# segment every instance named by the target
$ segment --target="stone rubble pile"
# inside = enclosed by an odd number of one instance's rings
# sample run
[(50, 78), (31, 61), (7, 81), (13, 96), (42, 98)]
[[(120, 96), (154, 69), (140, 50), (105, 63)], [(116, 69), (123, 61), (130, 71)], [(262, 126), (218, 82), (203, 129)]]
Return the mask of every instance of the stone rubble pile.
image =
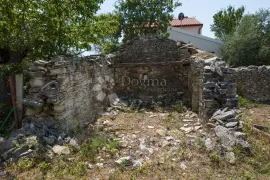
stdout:
[[(1, 146), (0, 151), (1, 155), (0, 159), (4, 162), (15, 162), (22, 158), (33, 157), (39, 150), (46, 151), (52, 151), (56, 154), (59, 154), (59, 148), (65, 149), (65, 152), (69, 151), (66, 145), (71, 146), (78, 146), (77, 140), (71, 137), (75, 136), (69, 132), (69, 134), (61, 129), (61, 123), (58, 121), (56, 121), (52, 118), (40, 118), (35, 121), (30, 122), (25, 124), (21, 129), (16, 131), (12, 133), (10, 137), (5, 141), (2, 137), (0, 140), (0, 144)], [(56, 149), (52, 147), (57, 146)]]
[(234, 109), (224, 108), (225, 109), (220, 109), (216, 111), (210, 120), (209, 119), (208, 127), (211, 127), (215, 134), (215, 135), (218, 139), (216, 143), (213, 142), (212, 138), (214, 138), (213, 136), (211, 137), (207, 136), (205, 139), (205, 146), (208, 151), (214, 151), (218, 152), (220, 158), (224, 158), (224, 157), (232, 164), (236, 163), (235, 162), (235, 158), (233, 150), (234, 147), (239, 146), (243, 149), (245, 153), (251, 153), (251, 150), (249, 144), (245, 139), (246, 138), (246, 134), (242, 132), (243, 128), (243, 122), (238, 119), (237, 116), (238, 110)]
[(202, 95), (202, 103), (200, 111), (202, 119), (207, 121), (218, 109), (227, 107), (233, 109), (238, 107), (238, 96), (236, 93), (236, 84), (234, 81), (233, 75), (234, 71), (230, 68), (226, 67), (226, 63), (219, 58), (215, 57), (204, 61), (203, 81), (202, 90), (203, 88)]

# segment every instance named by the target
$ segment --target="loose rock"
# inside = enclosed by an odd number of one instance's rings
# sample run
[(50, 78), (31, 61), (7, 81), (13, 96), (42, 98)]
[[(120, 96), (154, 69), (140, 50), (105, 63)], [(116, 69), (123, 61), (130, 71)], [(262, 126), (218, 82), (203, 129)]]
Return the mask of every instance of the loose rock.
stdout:
[(157, 129), (156, 131), (157, 135), (162, 136), (162, 137), (165, 136), (166, 131), (162, 129)]
[(118, 165), (124, 166), (122, 165), (127, 166), (132, 165), (132, 160), (130, 156), (126, 156), (128, 157), (123, 157), (119, 159), (116, 161), (114, 162)]
[(55, 145), (52, 149), (55, 154), (62, 155), (60, 154), (66, 155), (70, 154), (70, 152), (69, 148), (65, 146)]

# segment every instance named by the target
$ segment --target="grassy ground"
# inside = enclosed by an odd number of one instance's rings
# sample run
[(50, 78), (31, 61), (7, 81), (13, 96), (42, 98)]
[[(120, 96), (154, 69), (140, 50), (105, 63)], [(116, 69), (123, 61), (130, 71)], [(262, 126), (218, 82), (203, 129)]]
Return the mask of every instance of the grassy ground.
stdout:
[[(241, 117), (245, 122), (245, 128), (252, 151), (252, 154), (247, 156), (237, 146), (234, 151), (236, 155), (236, 163), (233, 165), (229, 164), (226, 160), (218, 158), (215, 152), (209, 152), (205, 149), (203, 140), (201, 135), (207, 131), (199, 128), (187, 134), (180, 130), (181, 127), (196, 127), (200, 126), (196, 115), (190, 112), (181, 113), (173, 112), (155, 112), (151, 113), (147, 112), (132, 112), (128, 113), (124, 112), (120, 113), (114, 117), (102, 117), (98, 124), (81, 133), (81, 135), (92, 137), (85, 141), (79, 150), (72, 148), (72, 154), (64, 156), (53, 156), (52, 161), (41, 152), (36, 158), (22, 160), (15, 164), (10, 165), (6, 168), (7, 172), (6, 179), (13, 177), (15, 179), (93, 179), (129, 180), (138, 179), (138, 180), (149, 179), (198, 179), (202, 180), (207, 179), (233, 179), (253, 179), (266, 180), (270, 179), (270, 146), (266, 139), (262, 138), (259, 134), (253, 133), (251, 126), (253, 123), (264, 125), (270, 122), (270, 106), (255, 107), (243, 108)], [(116, 159), (130, 155), (132, 159), (142, 162), (141, 167), (127, 166), (119, 166), (114, 163)], [(166, 131), (165, 136), (157, 135), (157, 129)], [(166, 137), (172, 137), (175, 140), (166, 142)], [(144, 145), (146, 149), (142, 150), (142, 139), (144, 139)]]

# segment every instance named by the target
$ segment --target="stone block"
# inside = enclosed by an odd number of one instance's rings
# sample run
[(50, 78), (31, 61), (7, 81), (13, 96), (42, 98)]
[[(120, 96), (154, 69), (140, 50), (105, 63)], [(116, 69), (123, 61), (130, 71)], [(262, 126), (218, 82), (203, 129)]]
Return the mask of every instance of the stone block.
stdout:
[(44, 78), (32, 78), (30, 81), (30, 86), (33, 87), (43, 87), (45, 84), (46, 83)]

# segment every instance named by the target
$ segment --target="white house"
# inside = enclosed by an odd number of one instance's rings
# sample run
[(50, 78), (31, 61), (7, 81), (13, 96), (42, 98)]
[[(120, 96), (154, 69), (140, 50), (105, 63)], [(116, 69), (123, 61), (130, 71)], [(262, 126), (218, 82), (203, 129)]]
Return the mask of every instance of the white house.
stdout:
[(171, 24), (171, 26), (176, 28), (185, 30), (186, 31), (192, 32), (198, 34), (202, 34), (203, 23), (202, 23), (198, 20), (194, 18), (191, 18), (187, 16), (185, 16), (183, 20), (175, 19), (172, 20), (170, 24)]
[(192, 31), (183, 30), (179, 28), (170, 26), (168, 29), (168, 33), (170, 34), (169, 39), (171, 39), (177, 41), (183, 41), (187, 43), (192, 44), (196, 46), (200, 49), (204, 51), (214, 53), (219, 56), (221, 56), (220, 51), (220, 49), (223, 43), (222, 41), (204, 36), (200, 35), (201, 34), (190, 32)]

